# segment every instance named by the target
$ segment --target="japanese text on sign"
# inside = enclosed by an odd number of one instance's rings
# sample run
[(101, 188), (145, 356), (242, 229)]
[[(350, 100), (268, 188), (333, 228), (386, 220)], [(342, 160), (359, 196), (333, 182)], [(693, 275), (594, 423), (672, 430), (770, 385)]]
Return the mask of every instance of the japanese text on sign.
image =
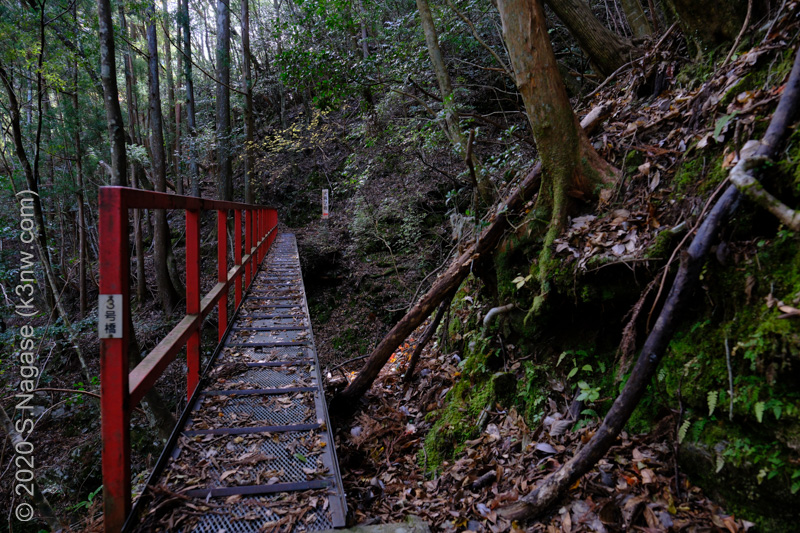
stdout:
[(322, 189), (322, 218), (325, 219), (329, 218), (329, 189)]
[(123, 331), (122, 322), (122, 294), (115, 294), (113, 295), (100, 295), (99, 300), (99, 318), (98, 322), (99, 328), (99, 338), (122, 338)]

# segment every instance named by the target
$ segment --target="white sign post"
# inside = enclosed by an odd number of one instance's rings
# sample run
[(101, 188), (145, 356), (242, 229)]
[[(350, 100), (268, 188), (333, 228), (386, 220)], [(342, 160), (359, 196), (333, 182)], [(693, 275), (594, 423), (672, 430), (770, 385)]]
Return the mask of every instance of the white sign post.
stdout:
[(322, 189), (322, 219), (329, 219), (329, 189)]

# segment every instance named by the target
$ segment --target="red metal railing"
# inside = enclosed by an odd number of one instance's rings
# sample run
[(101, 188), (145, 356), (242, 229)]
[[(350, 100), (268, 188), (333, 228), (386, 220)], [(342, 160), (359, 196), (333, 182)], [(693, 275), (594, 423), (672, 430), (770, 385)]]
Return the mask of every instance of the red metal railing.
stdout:
[[(108, 301), (112, 308), (104, 320), (113, 322), (106, 334), (115, 338), (101, 338), (101, 402), (103, 447), (102, 456), (105, 532), (119, 532), (131, 510), (130, 421), (132, 411), (183, 347), (187, 347), (187, 397), (191, 397), (200, 379), (200, 331), (205, 317), (218, 305), (220, 342), (228, 326), (228, 292), (233, 284), (236, 308), (241, 304), (243, 293), (253, 280), (257, 269), (276, 236), (277, 214), (274, 209), (251, 205), (145, 191), (121, 187), (101, 187), (99, 195), (100, 302)], [(129, 371), (128, 355), (130, 298), (128, 209), (181, 209), (186, 211), (186, 315), (134, 369)], [(200, 215), (202, 211), (217, 211), (218, 235), (218, 283), (200, 299)], [(228, 242), (227, 225), (230, 210), (234, 217), (234, 265), (228, 269)], [(121, 306), (117, 310), (108, 295), (121, 296)], [(244, 251), (242, 247), (242, 213), (244, 217)]]

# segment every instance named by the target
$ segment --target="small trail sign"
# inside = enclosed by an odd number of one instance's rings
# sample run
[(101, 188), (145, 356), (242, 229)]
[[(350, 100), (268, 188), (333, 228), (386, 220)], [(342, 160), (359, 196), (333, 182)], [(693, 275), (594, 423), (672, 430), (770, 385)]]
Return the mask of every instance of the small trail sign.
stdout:
[(329, 219), (329, 189), (322, 189), (322, 219)]
[(123, 329), (122, 322), (122, 294), (104, 294), (99, 296), (99, 321), (99, 338), (122, 338)]

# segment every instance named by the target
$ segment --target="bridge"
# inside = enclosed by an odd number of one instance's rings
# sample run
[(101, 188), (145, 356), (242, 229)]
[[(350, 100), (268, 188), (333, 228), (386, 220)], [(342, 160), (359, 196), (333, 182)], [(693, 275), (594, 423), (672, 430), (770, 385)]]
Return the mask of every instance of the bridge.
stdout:
[[(266, 207), (115, 187), (100, 188), (100, 298), (102, 453), (105, 532), (135, 531), (238, 532), (323, 530), (345, 526), (346, 504), (328, 416), (294, 234), (278, 233), (276, 210)], [(128, 345), (131, 338), (128, 211), (132, 209), (177, 209), (186, 211), (186, 312), (183, 318), (135, 368), (129, 369)], [(185, 346), (187, 366), (187, 406), (137, 501), (132, 502), (130, 424), (132, 411)], [(217, 250), (217, 283), (201, 299), (200, 252), (201, 213), (216, 212)], [(218, 345), (201, 373), (200, 336), (205, 319), (216, 307), (218, 315)], [(228, 243), (229, 226), (234, 238)], [(230, 296), (233, 310), (228, 319)]]

